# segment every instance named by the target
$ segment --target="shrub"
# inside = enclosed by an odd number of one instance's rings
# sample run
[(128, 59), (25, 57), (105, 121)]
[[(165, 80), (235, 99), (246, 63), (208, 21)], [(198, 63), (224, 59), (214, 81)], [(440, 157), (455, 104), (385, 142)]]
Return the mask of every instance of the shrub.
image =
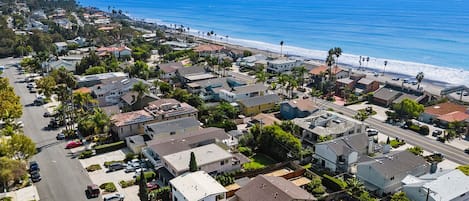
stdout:
[(125, 145), (124, 141), (120, 141), (118, 142), (107, 144), (95, 146), (94, 148), (96, 152), (96, 154), (99, 154), (113, 151), (118, 150), (125, 147)]
[(397, 148), (403, 145), (405, 145), (405, 142), (403, 141), (396, 140), (392, 140), (391, 139), (390, 144), (392, 148)]
[(150, 193), (158, 200), (166, 201), (170, 201), (170, 194), (171, 190), (169, 186), (167, 186), (151, 191)]
[[(155, 172), (151, 171), (147, 171), (149, 172), (144, 172), (144, 176), (147, 181), (149, 181), (153, 180), (157, 176)], [(140, 180), (140, 176), (139, 174), (136, 178), (135, 182), (138, 183)]]
[(12, 197), (3, 197), (5, 198), (0, 198), (0, 201), (12, 201)]
[(465, 175), (469, 176), (469, 165), (462, 165), (455, 168), (458, 169), (464, 173)]
[(227, 186), (234, 183), (235, 180), (234, 177), (228, 174), (224, 174), (220, 175), (215, 178), (221, 185), (226, 186)]
[(423, 154), (423, 149), (420, 147), (417, 146), (409, 148), (407, 150), (415, 155), (420, 156)]
[(322, 185), (321, 179), (319, 177), (315, 177), (312, 181), (305, 186), (305, 189), (309, 192), (313, 194), (313, 195), (317, 197), (323, 195), (325, 192), (325, 190), (323, 186)]
[(113, 182), (106, 182), (108, 183), (104, 183), (99, 186), (99, 188), (104, 190), (106, 192), (115, 192), (117, 190), (116, 187)]
[(137, 156), (137, 154), (131, 153), (127, 153), (125, 157), (124, 162), (126, 162), (131, 161), (131, 160), (136, 158)]
[(324, 173), (322, 181), (325, 186), (335, 191), (337, 191), (345, 189), (347, 187), (347, 183), (344, 181), (340, 179), (330, 176)]
[(80, 159), (90, 158), (94, 154), (92, 150), (85, 150), (87, 151), (82, 151), (84, 152), (80, 153), (79, 158)]
[(97, 170), (101, 170), (102, 169), (100, 165), (98, 164), (95, 164), (91, 165), (87, 167), (86, 166), (86, 170), (89, 172), (92, 172)]
[(422, 129), (417, 125), (413, 124), (409, 126), (409, 129), (413, 131), (418, 132), (420, 133), (420, 129)]
[(252, 152), (251, 148), (248, 147), (244, 147), (240, 146), (239, 148), (238, 146), (238, 151), (242, 154), (248, 157), (252, 156), (253, 152)]
[(429, 131), (429, 127), (425, 125), (424, 125), (420, 127), (420, 132), (419, 133), (423, 135), (429, 135), (430, 129)]
[(126, 181), (122, 180), (118, 182), (120, 183), (119, 184), (122, 188), (126, 188), (135, 184), (135, 180), (128, 180)]
[(104, 165), (107, 169), (111, 164), (116, 163), (122, 163), (124, 162), (119, 160), (116, 160), (112, 161), (108, 161), (104, 162)]

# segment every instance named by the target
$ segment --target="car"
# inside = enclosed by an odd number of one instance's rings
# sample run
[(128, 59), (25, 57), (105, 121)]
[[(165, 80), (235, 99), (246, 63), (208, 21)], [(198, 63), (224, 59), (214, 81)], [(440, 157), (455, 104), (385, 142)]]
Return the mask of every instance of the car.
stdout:
[(39, 173), (39, 171), (34, 171), (30, 173), (30, 177), (32, 182), (38, 182), (42, 179)]
[(28, 89), (35, 88), (36, 86), (36, 84), (34, 83), (28, 83), (27, 86)]
[(53, 117), (57, 116), (58, 113), (56, 112), (50, 112), (46, 111), (43, 115), (43, 117)]
[(29, 88), (29, 92), (32, 93), (37, 93), (37, 90), (34, 86), (33, 88)]
[(460, 91), (456, 92), (457, 95), (461, 95), (462, 93), (463, 92)]
[(378, 135), (379, 131), (375, 129), (369, 128), (367, 129), (366, 130), (366, 131), (368, 135), (369, 136), (373, 136)]
[(432, 155), (437, 157), (444, 158), (445, 157), (442, 153), (438, 152), (435, 151), (435, 153), (434, 151)]
[(105, 195), (103, 200), (106, 201), (123, 201), (124, 199), (124, 195), (117, 193), (113, 193), (115, 194), (111, 194)]
[(126, 167), (124, 164), (120, 163), (113, 163), (111, 164), (110, 164), (108, 168), (109, 172), (111, 172), (123, 169)]
[(401, 80), (400, 79), (399, 77), (393, 77), (392, 80), (397, 81)]
[(67, 149), (75, 148), (83, 145), (84, 144), (80, 141), (71, 141), (67, 143), (66, 148)]
[(418, 81), (414, 80), (410, 83), (412, 83), (412, 85), (417, 85), (418, 83)]
[(131, 166), (132, 166), (137, 169), (138, 168), (140, 168), (140, 160), (138, 159), (131, 159), (133, 160), (129, 161)]
[(61, 133), (59, 133), (56, 135), (56, 139), (59, 140), (64, 140), (65, 138), (65, 134)]
[(469, 154), (469, 148), (467, 148), (463, 151), (467, 154)]
[(142, 172), (146, 172), (149, 170), (146, 168), (139, 168), (135, 170), (135, 173), (133, 177), (135, 178), (139, 176), (140, 176), (141, 172), (144, 171)]
[(151, 191), (159, 188), (158, 184), (157, 184), (156, 180), (152, 180), (154, 181), (149, 182), (148, 181), (146, 185), (148, 190)]
[(131, 165), (127, 165), (124, 171), (126, 173), (134, 172), (136, 168)]
[(100, 192), (100, 191), (99, 187), (95, 184), (89, 184), (91, 185), (87, 185), (87, 187), (85, 191), (86, 195), (88, 199), (91, 198), (95, 198), (99, 196)]
[(434, 130), (432, 133), (432, 135), (433, 137), (437, 137), (441, 135), (442, 133), (442, 131), (440, 130)]
[(403, 83), (409, 83), (409, 79), (403, 79)]
[(375, 77), (378, 77), (379, 75), (379, 73), (377, 72), (375, 72), (373, 73)]
[(38, 171), (40, 170), (39, 165), (36, 161), (30, 161), (29, 164), (29, 171), (31, 172)]
[(469, 92), (465, 92), (464, 91), (463, 96), (469, 96)]

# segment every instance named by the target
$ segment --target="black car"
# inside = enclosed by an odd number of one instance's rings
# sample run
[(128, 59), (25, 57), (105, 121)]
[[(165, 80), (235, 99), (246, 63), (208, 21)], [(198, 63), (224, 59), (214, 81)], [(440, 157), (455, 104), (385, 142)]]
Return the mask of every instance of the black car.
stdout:
[(29, 169), (30, 173), (32, 172), (39, 171), (40, 169), (38, 163), (35, 161), (30, 161), (29, 164)]
[(468, 148), (463, 151), (467, 154), (469, 154), (469, 148)]
[(33, 171), (35, 172), (31, 172), (30, 175), (31, 175), (30, 177), (32, 182), (38, 182), (42, 179), (39, 173), (39, 171)]
[(432, 133), (432, 135), (433, 137), (437, 137), (441, 135), (442, 133), (442, 131), (440, 130), (434, 130)]

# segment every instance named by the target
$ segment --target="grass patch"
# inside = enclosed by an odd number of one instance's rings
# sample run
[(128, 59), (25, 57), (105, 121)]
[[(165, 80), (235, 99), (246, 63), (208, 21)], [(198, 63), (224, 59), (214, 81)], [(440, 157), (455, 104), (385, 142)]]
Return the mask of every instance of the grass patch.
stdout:
[(87, 167), (86, 166), (86, 170), (89, 172), (92, 172), (97, 170), (101, 170), (102, 169), (100, 165), (98, 164), (95, 164), (91, 165)]
[(308, 163), (308, 164), (301, 166), (305, 169), (310, 169), (312, 167), (312, 163)]
[(458, 169), (464, 173), (465, 175), (469, 176), (469, 165), (461, 165), (463, 166), (459, 166), (455, 169)]
[(99, 186), (99, 188), (105, 191), (106, 192), (115, 192), (117, 190), (116, 187), (113, 182), (106, 182), (108, 183), (104, 183)]
[(123, 161), (121, 160), (116, 160), (112, 161), (108, 161), (104, 162), (104, 165), (107, 169), (111, 164), (116, 163), (123, 163)]
[(129, 180), (125, 181), (123, 180), (119, 181), (119, 185), (123, 188), (126, 188), (131, 186), (135, 184), (135, 180), (131, 179), (133, 180)]
[(255, 170), (260, 169), (273, 164), (277, 162), (268, 156), (263, 154), (258, 153), (250, 157), (251, 162), (243, 164), (243, 168), (246, 170)]
[(390, 144), (392, 148), (397, 148), (401, 146), (407, 144), (403, 141), (399, 140), (400, 141), (396, 140), (392, 140), (391, 139)]

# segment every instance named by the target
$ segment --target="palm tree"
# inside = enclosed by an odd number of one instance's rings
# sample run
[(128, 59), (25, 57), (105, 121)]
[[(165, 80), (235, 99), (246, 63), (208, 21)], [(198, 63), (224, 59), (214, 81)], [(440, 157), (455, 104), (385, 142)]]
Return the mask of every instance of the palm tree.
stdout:
[(367, 68), (370, 60), (370, 57), (367, 57), (366, 59), (367, 63)]
[(363, 183), (356, 178), (350, 178), (345, 182), (347, 183), (348, 191), (349, 192), (354, 196), (356, 197), (360, 196), (360, 195), (365, 189)]
[(384, 62), (384, 67), (382, 75), (384, 76), (386, 67), (388, 63), (388, 62), (386, 59)]
[(333, 55), (335, 55), (334, 51), (332, 48), (328, 51), (328, 55), (326, 59), (326, 64), (329, 68), (329, 80), (332, 81), (332, 67), (335, 62)]
[(279, 53), (281, 53), (280, 55), (282, 58), (283, 54), (283, 49), (284, 41), (280, 41), (281, 52)]
[(295, 76), (298, 76), (298, 82), (301, 88), (302, 86), (303, 88), (304, 80), (304, 75), (308, 72), (306, 68), (304, 66), (301, 66), (293, 68), (293, 73), (294, 71)]
[(277, 83), (281, 86), (279, 87), (283, 88), (287, 85), (288, 81), (288, 75), (284, 74), (281, 74), (278, 78)]
[(420, 84), (421, 82), (424, 78), (424, 73), (423, 72), (419, 72), (416, 76), (417, 82), (418, 80), (418, 85), (417, 89), (421, 88), (420, 87)]
[(342, 55), (342, 51), (340, 47), (334, 47), (333, 49), (336, 59), (336, 68), (338, 64), (338, 60), (341, 55)]
[(137, 99), (140, 100), (143, 96), (144, 94), (149, 92), (149, 86), (144, 83), (141, 81), (140, 81), (136, 83), (132, 86), (132, 91), (137, 92), (138, 94)]
[(256, 75), (256, 83), (264, 83), (267, 79), (268, 75), (267, 72), (263, 71), (259, 71)]

